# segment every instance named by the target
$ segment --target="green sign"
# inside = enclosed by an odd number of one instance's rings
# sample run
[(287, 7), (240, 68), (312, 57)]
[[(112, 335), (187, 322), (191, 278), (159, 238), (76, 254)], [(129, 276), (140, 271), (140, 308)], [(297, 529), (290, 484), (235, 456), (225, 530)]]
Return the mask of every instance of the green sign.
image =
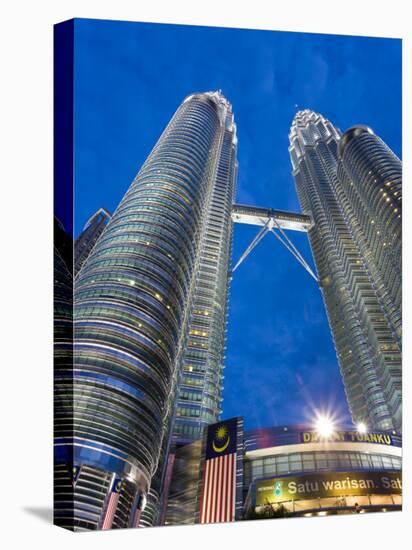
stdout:
[(349, 472), (329, 472), (321, 474), (313, 474), (273, 478), (268, 480), (261, 480), (256, 482), (256, 506), (293, 500), (357, 495), (380, 494), (402, 494), (402, 482), (401, 473), (381, 471)]

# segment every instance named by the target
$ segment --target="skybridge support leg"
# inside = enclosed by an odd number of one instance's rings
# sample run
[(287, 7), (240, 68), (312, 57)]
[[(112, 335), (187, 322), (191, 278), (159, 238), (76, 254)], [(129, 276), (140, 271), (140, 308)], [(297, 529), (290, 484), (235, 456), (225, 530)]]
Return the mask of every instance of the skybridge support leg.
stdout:
[(262, 228), (258, 233), (246, 250), (240, 258), (232, 270), (232, 274), (239, 266), (249, 254), (257, 245), (263, 238), (267, 233), (269, 231), (269, 227), (270, 219)]
[[(304, 268), (314, 279), (317, 283), (319, 280), (303, 257), (293, 244), (289, 239), (283, 239), (275, 230), (271, 229), (271, 231), (280, 242), (282, 243)], [(288, 241), (290, 244), (289, 246)]]
[(275, 218), (269, 218), (268, 222), (261, 229), (246, 250), (242, 255), (232, 270), (232, 274), (249, 254), (258, 244), (269, 231), (272, 232), (275, 236), (297, 260), (311, 276), (316, 282), (320, 281), (302, 255), (283, 230)]

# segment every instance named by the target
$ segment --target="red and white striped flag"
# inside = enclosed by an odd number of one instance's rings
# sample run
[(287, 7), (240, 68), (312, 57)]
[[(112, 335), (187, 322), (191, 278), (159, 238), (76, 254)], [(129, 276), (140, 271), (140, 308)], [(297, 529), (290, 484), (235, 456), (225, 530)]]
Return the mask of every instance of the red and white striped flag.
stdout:
[(132, 519), (131, 520), (130, 527), (138, 528), (140, 523), (141, 514), (145, 507), (146, 503), (146, 496), (142, 494), (137, 496), (135, 501), (134, 508), (131, 515)]
[(236, 452), (205, 461), (204, 478), (204, 487), (202, 499), (200, 518), (200, 523), (213, 523), (234, 521), (235, 517), (235, 492), (236, 464)]
[(215, 424), (208, 427), (202, 496), (200, 510), (200, 523), (214, 523), (235, 521), (236, 495), (236, 457), (237, 435), (237, 418)]
[(135, 514), (133, 524), (132, 526), (135, 528), (139, 528), (140, 520), (141, 515), (142, 511), (141, 509), (137, 509)]
[(115, 479), (112, 485), (104, 517), (102, 526), (102, 530), (106, 530), (111, 528), (119, 499), (121, 486), (121, 479)]

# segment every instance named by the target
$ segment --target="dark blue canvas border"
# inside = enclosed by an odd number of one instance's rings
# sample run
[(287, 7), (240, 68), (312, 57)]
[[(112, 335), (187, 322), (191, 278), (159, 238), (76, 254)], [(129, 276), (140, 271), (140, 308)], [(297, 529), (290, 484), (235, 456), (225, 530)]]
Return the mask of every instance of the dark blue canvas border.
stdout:
[(54, 180), (54, 214), (60, 221), (69, 235), (73, 236), (73, 205), (74, 147), (74, 42), (74, 19), (54, 25), (54, 32), (54, 114), (54, 168), (53, 172)]

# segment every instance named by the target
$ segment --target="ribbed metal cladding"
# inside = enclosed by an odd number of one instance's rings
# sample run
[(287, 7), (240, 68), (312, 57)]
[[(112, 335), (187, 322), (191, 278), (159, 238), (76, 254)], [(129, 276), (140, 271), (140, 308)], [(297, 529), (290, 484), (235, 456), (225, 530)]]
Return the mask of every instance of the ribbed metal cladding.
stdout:
[(160, 499), (159, 494), (159, 490), (152, 487), (151, 488), (147, 496), (147, 502), (140, 518), (139, 527), (142, 528), (152, 527), (158, 524), (159, 508), (159, 501)]
[[(204, 228), (213, 196), (225, 129), (218, 95), (209, 93), (190, 96), (179, 108), (133, 182), (79, 273), (75, 283), (75, 349), (73, 370), (67, 367), (57, 371), (56, 396), (60, 404), (55, 414), (57, 461), (86, 465), (120, 477), (133, 486), (134, 495), (123, 502), (135, 502), (138, 495), (146, 495), (157, 467), (166, 422), (174, 405), (170, 402), (176, 390), (177, 367), (187, 332)], [(125, 510), (116, 512), (112, 527), (125, 527), (131, 522)], [(76, 496), (75, 492), (73, 524), (64, 526), (76, 529), (78, 524)], [(102, 515), (99, 520), (91, 528), (99, 528), (102, 524)], [(70, 388), (72, 376), (74, 380), (72, 394)]]
[[(213, 150), (215, 168), (211, 176), (213, 184), (200, 231), (199, 252), (193, 274), (187, 318), (179, 352), (176, 384), (166, 430), (172, 437), (163, 447), (158, 468), (141, 519), (141, 526), (149, 526), (157, 523), (164, 516), (165, 496), (164, 479), (168, 453), (176, 447), (200, 438), (204, 427), (219, 418), (221, 410), (228, 296), (230, 280), (230, 263), (233, 225), (231, 217), (231, 210), (235, 192), (237, 172), (237, 146), (236, 127), (231, 105), (220, 92), (207, 92), (206, 96), (216, 104), (220, 123), (220, 136), (218, 146)], [(195, 94), (184, 101), (191, 101), (199, 95)]]
[(56, 367), (63, 365), (70, 366), (72, 359), (71, 353), (73, 337), (73, 277), (72, 273), (73, 267), (73, 241), (65, 231), (63, 227), (56, 218), (54, 224), (54, 359)]
[(104, 508), (107, 492), (109, 488), (111, 476), (109, 472), (85, 465), (83, 465), (76, 484), (73, 483), (73, 478), (68, 464), (56, 464), (54, 474), (54, 511), (55, 523), (62, 527), (72, 530), (81, 531), (95, 530), (99, 528), (101, 515)]
[(399, 418), (393, 407), (392, 393), (397, 389), (393, 376), (392, 365), (397, 363), (399, 349), (389, 323), (367, 259), (374, 255), (366, 235), (360, 233), (361, 222), (338, 176), (338, 145), (342, 134), (331, 123), (319, 114), (307, 110), (297, 113), (292, 125), (290, 136), (290, 152), (297, 191), (304, 213), (311, 214), (314, 224), (308, 235), (319, 276), (321, 287), (351, 412), (355, 422), (364, 421), (371, 427), (383, 430), (400, 428)]
[(387, 316), (401, 341), (402, 277), (402, 165), (400, 160), (371, 129), (363, 127), (354, 127), (343, 134), (339, 150), (341, 160), (338, 170), (338, 176), (347, 195), (371, 250), (371, 257), (376, 267), (376, 277), (382, 279), (382, 286), (387, 294), (382, 297), (387, 304)]
[(363, 126), (356, 126), (345, 132), (340, 140), (339, 149), (340, 162), (338, 168), (338, 176), (340, 184), (351, 205), (355, 217), (349, 219), (350, 227), (359, 244), (364, 262), (385, 317), (380, 319), (379, 332), (379, 345), (385, 360), (385, 394), (396, 428), (401, 429), (402, 331), (402, 165), (400, 160), (370, 128)]
[(191, 303), (189, 323), (180, 364), (181, 375), (178, 387), (176, 413), (173, 430), (177, 443), (186, 443), (199, 439), (205, 426), (218, 420), (221, 412), (227, 309), (230, 279), (230, 265), (233, 225), (231, 217), (231, 211), (235, 195), (237, 171), (237, 145), (236, 128), (230, 103), (219, 93), (215, 93), (211, 96), (217, 102), (222, 129), (221, 140), (217, 155), (213, 189), (201, 234), (200, 256), (196, 272), (195, 286)]
[[(59, 417), (62, 413), (71, 416), (73, 384), (70, 376), (63, 382), (59, 374), (61, 372), (72, 373), (73, 353), (73, 241), (65, 231), (61, 223), (55, 217), (54, 226), (54, 363), (55, 383), (54, 406), (54, 418)], [(56, 524), (66, 526), (66, 522), (73, 527), (73, 488), (70, 476), (70, 468), (73, 461), (70, 456), (64, 465), (55, 460), (54, 467), (54, 520)], [(55, 426), (55, 435), (58, 431)]]

